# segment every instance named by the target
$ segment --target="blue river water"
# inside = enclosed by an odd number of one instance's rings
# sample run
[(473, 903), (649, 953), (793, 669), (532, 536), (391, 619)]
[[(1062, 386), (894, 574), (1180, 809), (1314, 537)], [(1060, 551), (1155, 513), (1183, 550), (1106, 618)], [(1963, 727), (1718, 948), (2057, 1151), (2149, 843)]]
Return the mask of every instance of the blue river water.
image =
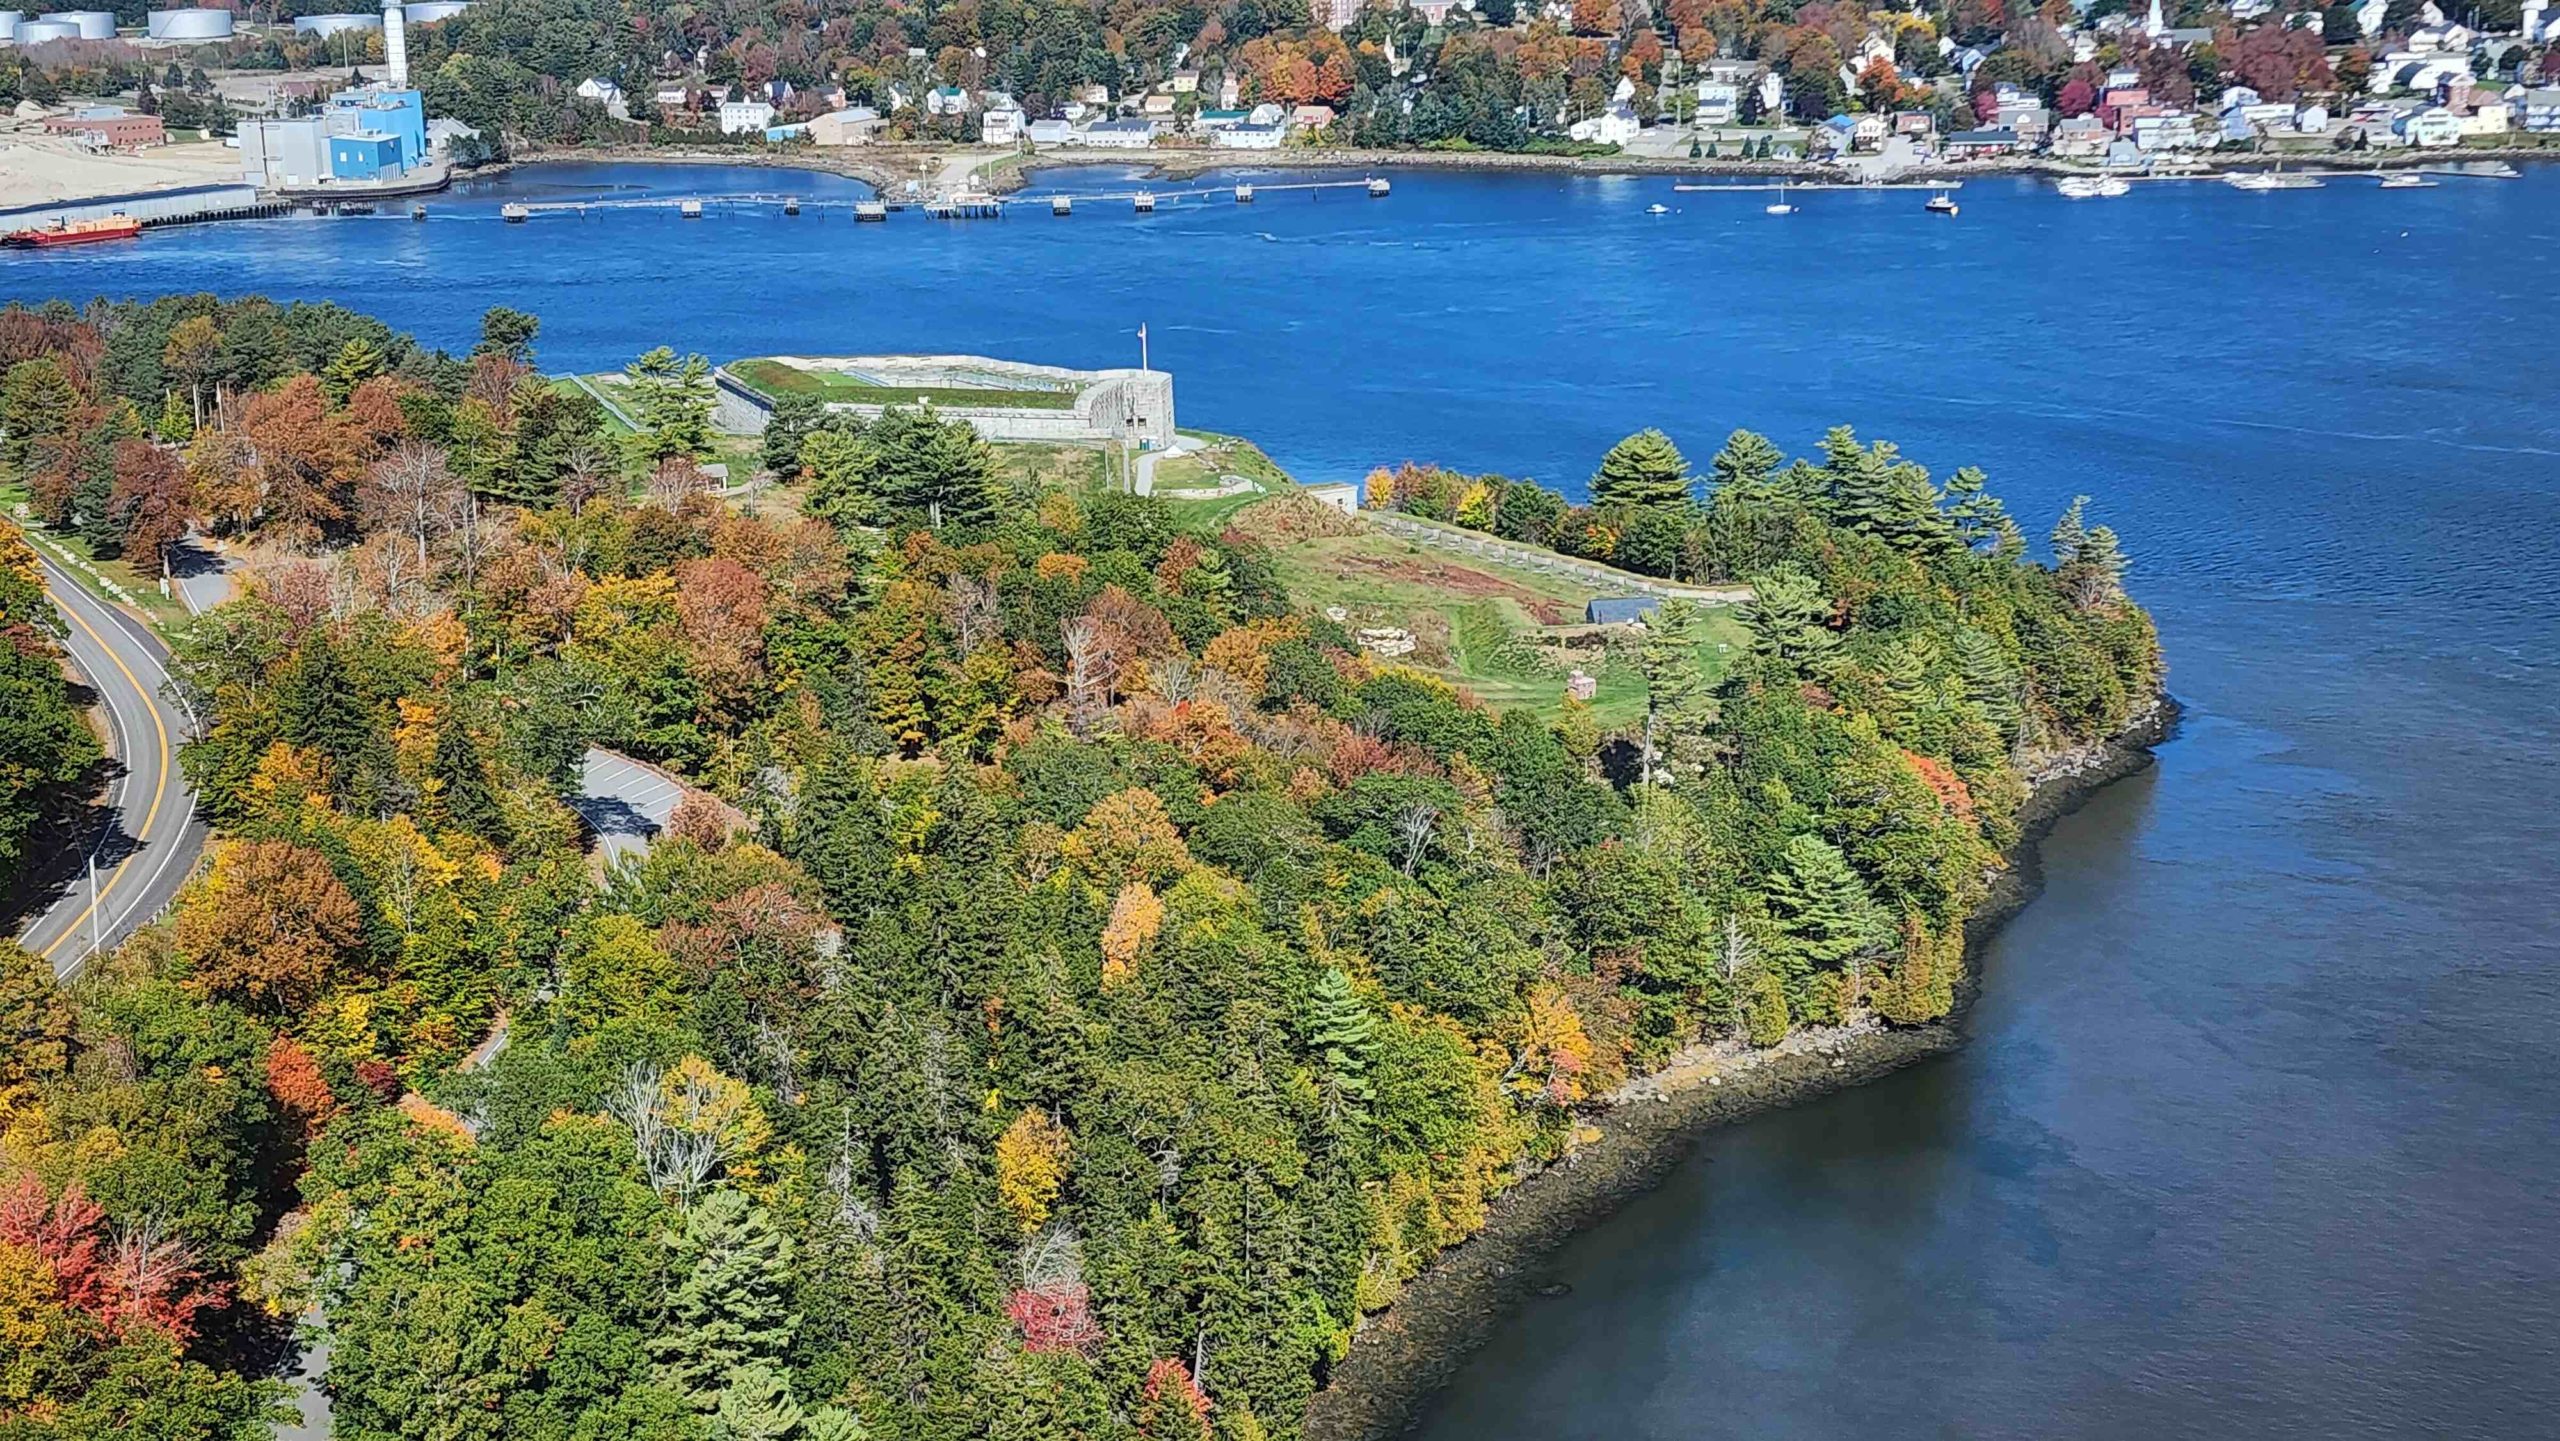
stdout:
[[(2027, 180), (1969, 184), (1955, 220), (1925, 215), (1915, 192), (1799, 193), (1793, 217), (1763, 215), (1764, 196), (1679, 193), (1657, 179), (1398, 172), (1390, 199), (1327, 191), (980, 222), (623, 211), (501, 225), (501, 200), (781, 190), (849, 202), (852, 182), (780, 172), (559, 165), (431, 200), (431, 218), (298, 218), (152, 233), (133, 245), (0, 259), (0, 300), (201, 290), (340, 300), (458, 350), (492, 303), (536, 311), (545, 367), (605, 369), (661, 342), (710, 354), (970, 351), (1074, 365), (1133, 364), (1143, 323), (1187, 424), (1252, 435), (1303, 479), (1346, 479), (1407, 457), (1579, 485), (1610, 441), (1658, 424), (1700, 458), (1741, 425), (1803, 450), (1844, 420), (1940, 470), (1979, 463), (2036, 534), (2078, 492), (2124, 535), (2188, 714), (2154, 770), (2098, 796), (2048, 842), (2046, 893), (1991, 946), (1969, 1049), (1862, 1090), (1713, 1135), (1667, 1183), (1558, 1255), (1567, 1292), (1520, 1313), (1434, 1404), (1425, 1437), (2507, 1437), (2560, 1434), (2560, 440), (2551, 309), (2560, 263), (2560, 171), (2386, 193), (2363, 181), (2268, 195), (2176, 184), (2080, 203)], [(1044, 177), (1085, 195), (1131, 188), (1107, 171)]]

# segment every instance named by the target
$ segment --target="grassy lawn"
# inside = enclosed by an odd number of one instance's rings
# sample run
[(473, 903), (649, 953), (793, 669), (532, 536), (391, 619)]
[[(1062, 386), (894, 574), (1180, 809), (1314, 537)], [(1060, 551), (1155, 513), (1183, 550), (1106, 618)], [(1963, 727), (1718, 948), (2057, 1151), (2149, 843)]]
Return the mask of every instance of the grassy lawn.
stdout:
[[(65, 565), (65, 570), (105, 601), (121, 604), (121, 599), (96, 581), (99, 576), (128, 592), (154, 627), (167, 627), (189, 618), (184, 605), (173, 596), (161, 595), (156, 565), (147, 569), (124, 557), (99, 560), (90, 545), (77, 535), (52, 531), (27, 518), (20, 522), (38, 551), (59, 562), (67, 555), (86, 565)], [(0, 511), (18, 520), (18, 509), (28, 497), (22, 482), (0, 483)]]
[(751, 359), (734, 362), (725, 367), (732, 376), (770, 396), (798, 393), (817, 395), (828, 401), (874, 405), (901, 405), (929, 402), (940, 406), (1072, 410), (1076, 396), (1073, 390), (1033, 390), (879, 386), (838, 372), (809, 370), (768, 359)]
[(1043, 490), (1055, 488), (1082, 490), (1099, 488), (1106, 484), (1110, 460), (1101, 450), (1086, 446), (1021, 442), (1006, 442), (993, 444), (999, 478), (1009, 484)]
[[(1622, 637), (1604, 643), (1580, 624), (1587, 602), (1602, 592), (1589, 586), (1483, 558), (1450, 556), (1365, 528), (1352, 535), (1293, 541), (1273, 550), (1292, 595), (1309, 611), (1343, 608), (1352, 629), (1388, 625), (1413, 632), (1419, 647), (1405, 662), (1459, 684), (1498, 709), (1525, 709), (1551, 720), (1561, 713), (1568, 673), (1578, 666), (1598, 682), (1592, 710), (1604, 726), (1626, 725), (1642, 715), (1644, 687), (1631, 650)], [(1706, 609), (1699, 650), (1701, 670), (1710, 679), (1720, 676), (1747, 639), (1727, 606)], [(1541, 638), (1582, 640), (1573, 647), (1541, 643)]]

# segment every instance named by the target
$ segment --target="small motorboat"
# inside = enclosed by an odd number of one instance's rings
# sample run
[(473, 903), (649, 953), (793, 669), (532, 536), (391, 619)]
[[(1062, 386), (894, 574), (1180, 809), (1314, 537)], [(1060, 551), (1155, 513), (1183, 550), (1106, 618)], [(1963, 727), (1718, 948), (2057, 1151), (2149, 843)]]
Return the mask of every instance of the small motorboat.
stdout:
[(1234, 188), (1234, 201), (1239, 204), (1249, 204), (1253, 202), (1255, 197), (1254, 187), (1249, 183), (1239, 183)]
[(501, 219), (510, 224), (520, 224), (529, 220), (531, 212), (525, 204), (509, 201), (501, 206)]
[(2095, 198), (2102, 194), (2098, 178), (2073, 176), (2057, 181), (2057, 189), (2064, 197), (2074, 199)]
[(1925, 204), (1925, 208), (1928, 212), (1952, 217), (1959, 214), (1959, 204), (1943, 191), (1932, 196)]
[(1371, 198), (1385, 198), (1390, 194), (1391, 188), (1390, 183), (1386, 178), (1372, 177), (1366, 181), (1366, 193)]
[(1139, 213), (1151, 213), (1156, 207), (1156, 197), (1150, 192), (1140, 191), (1133, 197), (1134, 210)]
[(800, 214), (801, 208), (801, 201), (796, 197), (787, 197), (783, 203), (782, 211), (785, 216), (796, 216)]
[(701, 219), (704, 212), (703, 202), (697, 199), (687, 199), (680, 203), (680, 217), (688, 220)]
[(2381, 189), (2392, 189), (2435, 188), (2439, 183), (2417, 172), (2402, 171), (2382, 176), (2378, 182)]
[(1658, 216), (1671, 213), (1669, 207), (1658, 202), (1647, 207), (1646, 214)]

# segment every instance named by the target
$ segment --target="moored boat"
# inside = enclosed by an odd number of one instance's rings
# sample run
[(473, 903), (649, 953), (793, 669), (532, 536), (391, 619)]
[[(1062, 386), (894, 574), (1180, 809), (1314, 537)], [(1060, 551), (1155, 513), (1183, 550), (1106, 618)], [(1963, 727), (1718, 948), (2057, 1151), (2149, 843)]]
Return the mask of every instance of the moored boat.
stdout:
[(69, 222), (58, 220), (48, 226), (17, 231), (0, 237), (0, 243), (25, 248), (50, 248), (135, 238), (143, 228), (139, 220), (121, 213), (107, 217)]

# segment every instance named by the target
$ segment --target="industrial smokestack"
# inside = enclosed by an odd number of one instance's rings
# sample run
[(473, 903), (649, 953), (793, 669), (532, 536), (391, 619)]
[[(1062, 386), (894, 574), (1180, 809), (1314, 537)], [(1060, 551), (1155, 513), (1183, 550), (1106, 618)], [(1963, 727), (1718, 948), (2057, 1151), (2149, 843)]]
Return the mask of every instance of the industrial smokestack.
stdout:
[(382, 11), (386, 61), (384, 80), (391, 89), (407, 88), (409, 81), (405, 37), (405, 17), (401, 0), (383, 0)]

